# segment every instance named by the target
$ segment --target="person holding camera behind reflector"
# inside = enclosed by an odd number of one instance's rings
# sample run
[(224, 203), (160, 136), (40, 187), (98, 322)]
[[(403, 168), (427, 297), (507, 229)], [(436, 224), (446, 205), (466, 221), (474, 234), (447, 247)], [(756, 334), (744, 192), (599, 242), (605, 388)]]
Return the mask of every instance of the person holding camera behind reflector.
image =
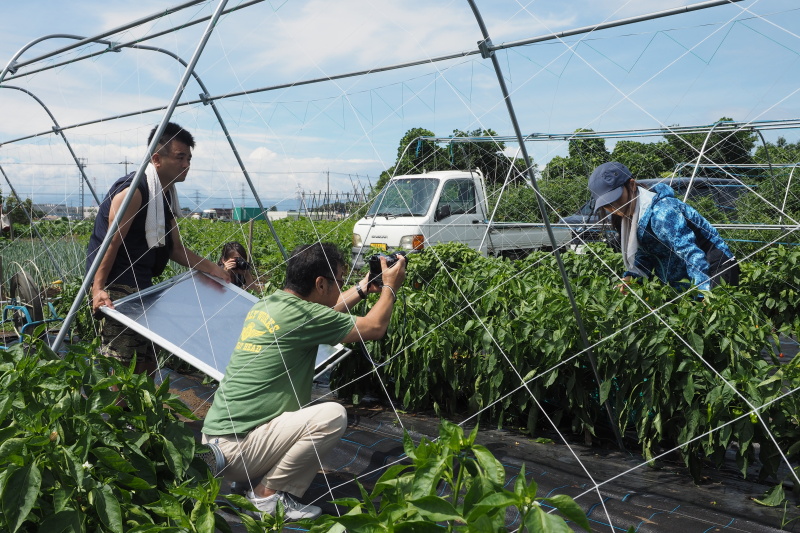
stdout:
[(247, 253), (243, 245), (237, 242), (228, 242), (223, 246), (220, 260), (218, 264), (226, 271), (230, 274), (232, 283), (238, 287), (248, 290), (252, 290), (256, 289), (256, 283), (252, 273), (252, 267)]
[[(241, 334), (203, 425), (203, 442), (220, 451), (226, 463), (220, 472), (225, 479), (246, 485), (250, 490), (245, 495), (260, 512), (275, 514), (278, 502), (282, 503), (288, 520), (315, 518), (321, 514), (320, 507), (298, 503), (294, 498), (303, 496), (320, 467), (320, 462), (339, 441), (347, 426), (347, 412), (341, 404), (330, 401), (311, 404), (311, 389), (318, 346), (381, 339), (387, 331), (397, 293), (405, 278), (405, 256), (384, 256), (379, 257), (382, 279), (379, 284), (370, 273), (350, 289), (342, 290), (348, 265), (334, 244), (316, 243), (295, 248), (287, 262), (285, 287), (258, 301), (246, 316)], [(357, 317), (347, 312), (369, 293), (380, 293), (380, 297), (363, 317)], [(386, 265), (390, 257), (394, 265)]]

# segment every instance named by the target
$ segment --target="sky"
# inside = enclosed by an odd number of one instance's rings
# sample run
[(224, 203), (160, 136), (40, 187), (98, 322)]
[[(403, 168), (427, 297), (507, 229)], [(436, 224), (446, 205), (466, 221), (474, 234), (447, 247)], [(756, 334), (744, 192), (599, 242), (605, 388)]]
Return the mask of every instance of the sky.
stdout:
[[(194, 70), (211, 96), (263, 204), (290, 208), (302, 193), (364, 191), (396, 161), (400, 139), (409, 129), (421, 127), (445, 138), (455, 130), (491, 129), (503, 136), (514, 133), (491, 61), (472, 54), (482, 34), (468, 2), (460, 1), (265, 1), (224, 15), (212, 31)], [(726, 116), (743, 122), (800, 118), (800, 6), (790, 0), (745, 0), (727, 5), (496, 51), (522, 133), (567, 133), (581, 127), (602, 131), (708, 124)], [(137, 42), (189, 60), (197, 53), (207, 22), (168, 32), (212, 13), (220, 3), (211, 0), (104, 38), (124, 46), (116, 53), (105, 44), (90, 44), (26, 64), (77, 41), (64, 36), (95, 37), (178, 4), (158, 1), (37, 0), (5, 3), (0, 45), (0, 65), (4, 66), (27, 44), (48, 35), (63, 35), (34, 44), (17, 59), (20, 69), (0, 84), (0, 165), (6, 175), (0, 182), (3, 195), (9, 192), (6, 176), (20, 195), (41, 203), (94, 204), (88, 190), (80, 191), (80, 177), (71, 151), (83, 161), (92, 186), (101, 197), (113, 180), (141, 164), (149, 130), (161, 121), (186, 69), (165, 52), (130, 48)], [(697, 3), (684, 0), (475, 0), (493, 43), (498, 45)], [(197, 141), (191, 173), (180, 189), (183, 206), (202, 208), (257, 205), (212, 107), (198, 101), (202, 88), (192, 79), (183, 92), (171, 119), (192, 132)], [(567, 153), (564, 141), (537, 141), (526, 146), (541, 169), (551, 157)], [(460, 53), (456, 59), (386, 71), (379, 68)], [(781, 135), (797, 142), (795, 130), (766, 133), (769, 141)], [(69, 145), (52, 131), (54, 119), (62, 128)], [(368, 70), (370, 74), (334, 79), (326, 78)]]

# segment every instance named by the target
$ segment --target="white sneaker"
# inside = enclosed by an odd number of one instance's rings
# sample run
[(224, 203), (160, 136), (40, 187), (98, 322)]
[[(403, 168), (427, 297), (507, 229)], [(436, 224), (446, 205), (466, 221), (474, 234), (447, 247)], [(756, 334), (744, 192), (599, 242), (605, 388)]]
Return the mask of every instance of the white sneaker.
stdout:
[[(294, 521), (304, 519), (315, 519), (321, 515), (321, 508), (313, 505), (305, 505), (296, 501), (291, 494), (284, 492), (277, 492), (269, 497), (261, 498), (256, 497), (252, 491), (248, 491), (246, 494), (247, 499), (259, 510), (274, 516), (276, 511), (278, 500), (284, 504), (285, 519), (289, 521)], [(260, 518), (259, 514), (256, 518)]]

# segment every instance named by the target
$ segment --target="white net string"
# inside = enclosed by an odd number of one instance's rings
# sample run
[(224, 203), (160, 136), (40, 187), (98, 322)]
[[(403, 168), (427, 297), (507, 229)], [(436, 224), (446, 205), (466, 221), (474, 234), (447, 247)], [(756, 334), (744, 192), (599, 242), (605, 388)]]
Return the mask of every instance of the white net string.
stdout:
[[(470, 129), (507, 128), (507, 120), (497, 116), (504, 108), (497, 91), (483, 100), (473, 96), (472, 89), (477, 78), (480, 83), (490, 83), (486, 66), (481, 60), (464, 60), (433, 68), (433, 76), (415, 86), (418, 76), (413, 67), (406, 73), (369, 77), (350, 86), (337, 82), (330, 84), (330, 94), (324, 99), (309, 99), (310, 92), (300, 87), (283, 89), (279, 94), (265, 97), (247, 94), (243, 100), (238, 97), (217, 100), (226, 120), (230, 119), (234, 137), (237, 141), (256, 138), (256, 143), (276, 147), (275, 151), (266, 148), (261, 151), (266, 157), (253, 159), (254, 167), (248, 170), (255, 176), (270, 169), (270, 161), (281, 157), (287, 169), (289, 188), (282, 184), (276, 198), (293, 199), (295, 190), (306, 185), (302, 177), (309, 162), (300, 160), (298, 154), (318, 140), (319, 133), (334, 128), (343, 135), (338, 141), (343, 148), (330, 159), (342, 165), (357, 149), (374, 157), (382, 169), (387, 169), (394, 153), (383, 150), (382, 145), (398, 140), (379, 140), (383, 130), (400, 125), (406, 129), (419, 125), (415, 121), (426, 115), (434, 115), (437, 122), (446, 123), (441, 105), (436, 105), (444, 86), (449, 92), (448, 98), (460, 105), (459, 120)], [(646, 92), (665, 72), (681, 64), (709, 39), (729, 30), (732, 22), (738, 23), (741, 13), (727, 15), (726, 21), (707, 31), (704, 38), (658, 65), (658, 70), (629, 86), (614, 84), (598, 65), (598, 60), (591, 59), (577, 50), (587, 39), (581, 39), (573, 43), (562, 42), (563, 47), (555, 57), (537, 61), (545, 66), (533, 72), (525, 69), (524, 62), (530, 62), (544, 46), (534, 46), (506, 53), (505, 63), (514, 74), (512, 98), (516, 103), (525, 98), (525, 90), (536, 84), (542, 74), (565, 58), (577, 59), (614, 89), (617, 98), (610, 97), (598, 107), (599, 111), (584, 116), (576, 123), (586, 127), (608, 121), (614, 122), (613, 117), (627, 103), (642, 113), (640, 120), (669, 131), (669, 113), (665, 116), (650, 110), (650, 101), (634, 101), (632, 96)], [(214, 197), (226, 199), (233, 206), (241, 197), (241, 184), (232, 180), (238, 174), (217, 126), (209, 125), (210, 115), (202, 105), (180, 109), (172, 119), (194, 133), (198, 141), (197, 155), (205, 159), (191, 170), (188, 182), (179, 187), (193, 187), (193, 179), (202, 179), (205, 200), (196, 205), (197, 210), (214, 206)], [(245, 56), (249, 47), (244, 36), (253, 37), (274, 17), (280, 31), (289, 32), (296, 21), (289, 5), (274, 8), (274, 13), (259, 7), (246, 10), (259, 25), (240, 34), (240, 38), (232, 39), (222, 31), (215, 35), (220, 50), (210, 52), (212, 59), (201, 68), (201, 77), (211, 76), (223, 61), (232, 74), (231, 83), (220, 90), (221, 94), (244, 90), (255, 85), (266, 85), (259, 78), (260, 70), (246, 70), (236, 56)], [(47, 159), (58, 160), (63, 168), (69, 168), (69, 161), (59, 144), (44, 138), (20, 144), (3, 145), (0, 151), (0, 163), (7, 169), (16, 161), (44, 167)], [(121, 78), (114, 77), (115, 87), (103, 89), (102, 94), (106, 96), (125, 89), (129, 83), (151, 67), (143, 54), (135, 53), (135, 68), (128, 67), (124, 54), (106, 54), (103, 59), (110, 56), (111, 65), (95, 60), (94, 70), (129, 72)], [(119, 139), (119, 145), (128, 144), (126, 149), (135, 162), (141, 159), (142, 140), (158, 117), (152, 114), (140, 117), (146, 124), (129, 126), (119, 125), (104, 126), (106, 138)], [(451, 319), (467, 313), (481, 323), (482, 318), (473, 304), (489, 294), (502, 291), (503, 284), (483, 289), (475, 287), (470, 291), (435, 294), (437, 298), (454, 303)], [(769, 92), (771, 99), (748, 111), (747, 121), (753, 123), (796, 100), (795, 90), (776, 97)], [(765, 196), (744, 179), (723, 168), (724, 174), (735, 179), (774, 213), (784, 217), (788, 223), (797, 225), (792, 213)], [(356, 216), (352, 215), (336, 225), (323, 227), (312, 220), (310, 239), (323, 242), (333, 238), (336, 231), (352, 223)], [(766, 238), (751, 251), (739, 256), (740, 261), (746, 261), (778, 242), (791, 241), (794, 228)], [(143, 83), (137, 79), (135, 93), (143, 108), (162, 98), (151, 96), (159, 83), (151, 80)], [(45, 175), (32, 181), (29, 189), (23, 189), (21, 196), (35, 197), (46, 190), (51, 191), (51, 176)], [(69, 252), (70, 262), (78, 265), (69, 269), (69, 274), (75, 275), (83, 269), (81, 248), (71, 234), (65, 241), (74, 244)], [(537, 17), (531, 6), (519, 6), (519, 12), (504, 19), (508, 23), (518, 23), (522, 18), (519, 13), (525, 13), (541, 27), (549, 30), (548, 24)], [(246, 241), (245, 225), (230, 224), (218, 244), (230, 240)], [(357, 381), (371, 375), (380, 376), (379, 370), (401, 354), (397, 352), (380, 361), (371, 358), (372, 369), (352, 381)], [(548, 161), (553, 155), (565, 153), (567, 143), (559, 143), (545, 150), (545, 156), (535, 155), (534, 162)], [(310, 68), (327, 76), (336, 72), (331, 64), (310, 58)], [(376, 116), (372, 105), (365, 105), (364, 95), (375, 96), (386, 105), (383, 116)], [(749, 20), (764, 21), (778, 32), (795, 37), (797, 32), (754, 14)], [(257, 277), (267, 279), (280, 272), (284, 265), (280, 262), (256, 272)], [(650, 308), (647, 315), (632, 318), (630, 327), (652, 315), (668, 325), (660, 311), (666, 304), (659, 308)], [(183, 49), (192, 37), (184, 39), (177, 33), (168, 38), (168, 48)], [(565, 215), (564, 209), (545, 194), (543, 200), (552, 214)], [(64, 180), (62, 203), (74, 203), (75, 192)], [(506, 357), (507, 371), (516, 373), (521, 389), (529, 382)], [(446, 258), (435, 256), (445, 276), (456, 286), (456, 281), (447, 267)], [(291, 126), (280, 128), (275, 121), (280, 114), (296, 117)], [(500, 353), (505, 357), (503, 346), (488, 327), (483, 328)], [(96, 136), (94, 132), (81, 133), (79, 144), (86, 148)], [(428, 50), (423, 41), (416, 39), (427, 60), (435, 56), (439, 49)], [(161, 22), (177, 25), (178, 21), (168, 18), (142, 31), (145, 36), (160, 27)], [(609, 280), (620, 278), (620, 272), (617, 267), (605, 264)], [(337, 106), (349, 112), (349, 120), (333, 120)], [(421, 333), (418, 342), (444, 327), (443, 323), (430, 326), (430, 330)], [(503, 196), (496, 190), (490, 190), (490, 205), (498, 205)], [(703, 157), (703, 163), (716, 164), (712, 145)], [(713, 75), (706, 64), (696, 75), (696, 80)], [(506, 282), (512, 282), (534, 267), (535, 263), (525, 265), (524, 269)], [(90, 161), (122, 160), (122, 156), (90, 157)], [(35, 263), (47, 262), (45, 255), (38, 249), (32, 259)], [(639, 65), (639, 59), (651, 49), (648, 45), (638, 50), (634, 66)], [(590, 479), (593, 487), (602, 498), (599, 490), (606, 481)], [(385, 383), (381, 381), (382, 390), (391, 406), (393, 401)], [(673, 331), (674, 336), (688, 347), (692, 348), (679, 331)], [(542, 143), (530, 142), (531, 153), (540, 151)], [(56, 75), (65, 78), (71, 77), (67, 68), (61, 68)], [(218, 260), (218, 250), (204, 252), (213, 261)], [(765, 406), (749, 405), (750, 411), (757, 414)], [(348, 277), (351, 282), (360, 279), (360, 275), (352, 271)], [(557, 109), (553, 104), (548, 122), (552, 123)], [(595, 348), (612, 337), (593, 340)], [(602, 17), (608, 21), (618, 15), (610, 11)], [(589, 247), (588, 252), (598, 261), (604, 260)], [(187, 241), (192, 238), (180, 226), (182, 238)], [(759, 3), (740, 11), (749, 15)], [(109, 187), (97, 185), (96, 190), (102, 195)], [(11, 180), (24, 182), (24, 177), (11, 174)], [(183, 200), (192, 195), (182, 193), (182, 205), (194, 205)], [(787, 197), (796, 200), (796, 194), (787, 188)], [(371, 64), (376, 66), (384, 63), (385, 55)], [(619, 5), (618, 9), (630, 9), (632, 2)], [(472, 417), (477, 417), (492, 406), (485, 406)], [(465, 76), (466, 69), (481, 71), (478, 77), (472, 72)], [(86, 110), (76, 109), (73, 114), (79, 118)], [(522, 123), (538, 123), (526, 115)], [(432, 92), (438, 95), (428, 102), (424, 99)], [(514, 62), (512, 55), (524, 58), (521, 63)], [(557, 78), (559, 83), (565, 83), (563, 71)], [(81, 119), (68, 121), (59, 117), (62, 123), (75, 123)], [(519, 212), (520, 218), (527, 218), (531, 213)], [(404, 88), (398, 94), (389, 94), (398, 87)], [(180, 66), (165, 67), (179, 73)], [(573, 358), (583, 357), (585, 353), (582, 349)], [(198, 176), (211, 174), (208, 182)], [(556, 423), (550, 423), (555, 431), (561, 433)], [(403, 148), (407, 153), (415, 148), (410, 145)], [(255, 125), (256, 133), (244, 128)], [(682, 294), (676, 294), (673, 301), (683, 298)], [(122, 147), (108, 146), (108, 152)], [(546, 378), (548, 371), (534, 379)], [(551, 102), (561, 101), (553, 94)], [(253, 148), (250, 154), (254, 154), (261, 148)], [(71, 227), (75, 222), (68, 219), (67, 224)], [(538, 402), (537, 398), (529, 392), (532, 400)], [(119, 35), (118, 39), (125, 39), (128, 35)], [(530, 110), (523, 104), (524, 114)], [(568, 444), (569, 438), (564, 435), (563, 440)], [(444, 223), (440, 232), (449, 227)], [(85, 116), (97, 116), (96, 111)], [(685, 141), (686, 147), (696, 148)], [(287, 139), (301, 139), (286, 143)], [(539, 408), (547, 416), (546, 408)], [(786, 135), (795, 135), (790, 129)], [(311, 161), (319, 167), (320, 161)], [(107, 177), (113, 181), (111, 172)], [(492, 405), (502, 400), (497, 398)], [(437, 237), (434, 232), (429, 238)]]

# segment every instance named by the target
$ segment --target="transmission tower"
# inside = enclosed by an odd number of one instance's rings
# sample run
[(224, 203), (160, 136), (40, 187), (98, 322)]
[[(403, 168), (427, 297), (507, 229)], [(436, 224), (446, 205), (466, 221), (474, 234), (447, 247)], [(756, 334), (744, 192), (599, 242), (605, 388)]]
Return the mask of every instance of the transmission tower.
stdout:
[(81, 220), (84, 218), (84, 189), (83, 170), (86, 166), (87, 160), (86, 158), (77, 158), (79, 168), (78, 170), (79, 188), (80, 206), (78, 214), (78, 219)]

